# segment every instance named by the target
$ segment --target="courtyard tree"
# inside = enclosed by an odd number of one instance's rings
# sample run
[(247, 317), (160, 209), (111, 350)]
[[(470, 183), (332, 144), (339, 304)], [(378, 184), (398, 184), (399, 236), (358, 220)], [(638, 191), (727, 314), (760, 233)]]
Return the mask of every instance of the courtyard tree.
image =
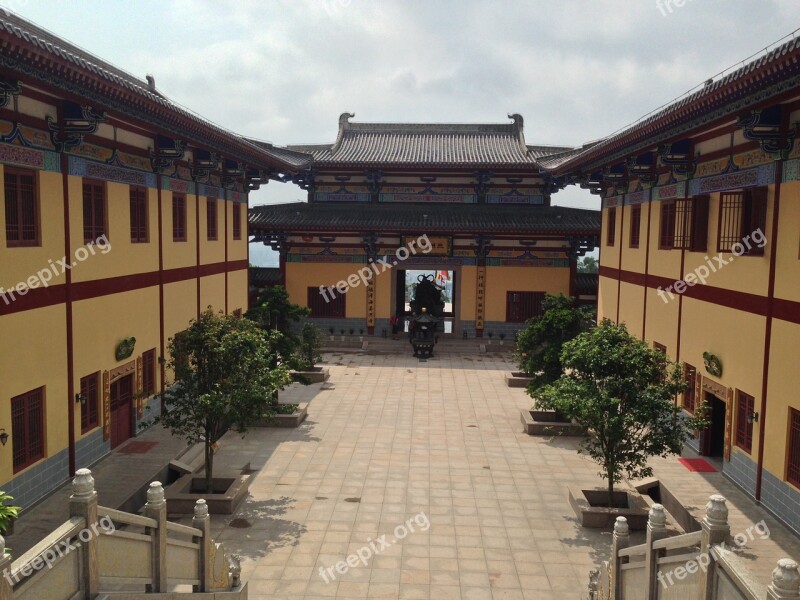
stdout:
[(574, 299), (561, 295), (546, 295), (542, 303), (542, 314), (528, 321), (526, 325), (517, 335), (517, 345), (515, 357), (520, 370), (532, 378), (528, 390), (532, 392), (549, 383), (556, 381), (564, 373), (561, 358), (562, 347), (565, 343), (593, 326), (593, 313), (591, 308), (578, 306)]
[(215, 313), (210, 310), (205, 312), (185, 330), (170, 340), (169, 346), (170, 360), (168, 364), (174, 375), (174, 383), (165, 394), (164, 410), (157, 420), (174, 434), (192, 443), (203, 440), (204, 446), (206, 492), (212, 490), (214, 450), (217, 441), (232, 426), (244, 434), (249, 424), (274, 414), (273, 396), (290, 383), (289, 369), (280, 362), (277, 349), (281, 333), (261, 328), (253, 321)]
[(577, 271), (581, 273), (598, 273), (599, 267), (598, 261), (595, 257), (591, 256), (584, 256), (577, 264)]
[(295, 332), (299, 325), (310, 313), (310, 309), (295, 304), (290, 301), (288, 292), (283, 286), (273, 286), (265, 289), (259, 297), (252, 308), (246, 313), (245, 317), (258, 323), (264, 330), (278, 331), (281, 335), (276, 337), (277, 349), (276, 356), (292, 368), (299, 368), (304, 359), (299, 354), (301, 347), (301, 337)]
[(586, 453), (601, 466), (601, 476), (608, 481), (608, 505), (613, 506), (613, 488), (624, 477), (639, 478), (652, 476), (652, 469), (648, 464), (648, 458), (680, 453), (684, 443), (695, 429), (703, 429), (705, 425), (702, 415), (688, 417), (674, 401), (677, 394), (685, 390), (687, 386), (682, 377), (680, 365), (669, 361), (660, 351), (649, 348), (646, 343), (632, 336), (623, 325), (604, 320), (597, 327), (579, 335), (573, 340), (565, 343), (561, 357), (565, 372), (558, 380), (537, 390), (534, 396), (539, 407), (559, 411), (587, 429), (587, 435), (578, 451)]

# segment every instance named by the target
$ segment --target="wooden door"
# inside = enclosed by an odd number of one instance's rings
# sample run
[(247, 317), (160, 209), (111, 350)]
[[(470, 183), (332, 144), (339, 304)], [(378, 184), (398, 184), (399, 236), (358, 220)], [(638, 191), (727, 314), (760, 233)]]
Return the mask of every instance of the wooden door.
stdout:
[(114, 449), (133, 435), (132, 417), (133, 381), (133, 373), (119, 379), (111, 384), (110, 395), (110, 409), (111, 415), (110, 432), (111, 448)]

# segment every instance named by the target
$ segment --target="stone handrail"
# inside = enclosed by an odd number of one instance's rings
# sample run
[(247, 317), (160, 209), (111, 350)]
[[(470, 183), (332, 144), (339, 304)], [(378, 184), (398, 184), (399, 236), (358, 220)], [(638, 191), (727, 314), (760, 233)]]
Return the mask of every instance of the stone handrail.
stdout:
[[(717, 600), (715, 593), (722, 578), (735, 587), (743, 597), (749, 600), (800, 600), (800, 569), (795, 561), (787, 558), (781, 559), (773, 572), (771, 585), (765, 586), (755, 581), (739, 560), (725, 545), (730, 534), (726, 498), (712, 494), (706, 507), (706, 514), (701, 524), (701, 531), (669, 537), (666, 528), (666, 515), (662, 505), (654, 504), (651, 508), (648, 521), (646, 543), (633, 547), (629, 547), (629, 527), (625, 517), (618, 517), (614, 527), (611, 556), (611, 561), (607, 564), (608, 596), (601, 596), (600, 571), (595, 569), (590, 572), (589, 600), (597, 600), (602, 597), (614, 600), (635, 600), (625, 594), (626, 578), (635, 574), (638, 579), (644, 575), (643, 585), (636, 585), (636, 600), (658, 600), (666, 587), (676, 585), (687, 597)], [(633, 562), (629, 558), (644, 556), (644, 560)], [(664, 573), (659, 567), (672, 567)], [(690, 550), (678, 555), (675, 550)]]
[[(5, 541), (0, 535), (0, 600), (93, 600), (107, 593), (133, 588), (124, 594), (124, 598), (176, 598), (175, 585), (190, 584), (194, 593), (214, 593), (214, 597), (247, 600), (247, 586), (241, 584), (238, 557), (227, 557), (223, 547), (211, 540), (209, 512), (205, 500), (197, 500), (191, 527), (167, 521), (167, 507), (162, 483), (150, 483), (143, 516), (99, 506), (91, 472), (87, 469), (79, 469), (74, 476), (69, 504), (71, 518), (13, 563), (6, 551)], [(144, 533), (116, 529), (115, 523), (143, 529)]]

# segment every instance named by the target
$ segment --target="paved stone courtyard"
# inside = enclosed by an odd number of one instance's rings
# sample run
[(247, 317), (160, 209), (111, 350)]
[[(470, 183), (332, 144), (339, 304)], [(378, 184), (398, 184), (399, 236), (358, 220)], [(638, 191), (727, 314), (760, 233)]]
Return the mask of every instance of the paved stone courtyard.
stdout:
[[(503, 375), (512, 368), (506, 355), (444, 355), (424, 363), (405, 355), (328, 354), (332, 377), (328, 386), (295, 387), (281, 396), (283, 400), (311, 400), (308, 422), (298, 430), (257, 429), (233, 443), (242, 450), (234, 457), (222, 450), (219, 456), (235, 466), (248, 460), (265, 465), (250, 489), (252, 496), (236, 515), (237, 520), (217, 519), (216, 536), (243, 556), (243, 577), (250, 581), (250, 598), (416, 598), (457, 599), (580, 598), (586, 589), (588, 569), (608, 556), (610, 534), (580, 530), (566, 500), (566, 485), (576, 483), (596, 484), (595, 466), (569, 449), (573, 441), (534, 439), (522, 433), (518, 410), (530, 404), (523, 390), (506, 388)], [(349, 567), (341, 576), (334, 566), (383, 534), (393, 543), (393, 530), (415, 516), (424, 525), (371, 558), (366, 566)], [(327, 584), (319, 569), (334, 568), (326, 573)]]

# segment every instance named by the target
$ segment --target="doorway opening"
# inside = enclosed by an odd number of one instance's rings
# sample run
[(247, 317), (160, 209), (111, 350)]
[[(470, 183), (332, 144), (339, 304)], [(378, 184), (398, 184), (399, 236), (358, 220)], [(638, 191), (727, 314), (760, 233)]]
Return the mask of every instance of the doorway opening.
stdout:
[(118, 379), (111, 384), (110, 389), (110, 433), (111, 449), (115, 448), (133, 436), (133, 374), (129, 374)]
[(418, 277), (432, 275), (437, 286), (442, 290), (444, 298), (443, 329), (443, 334), (453, 334), (454, 328), (456, 306), (455, 295), (455, 282), (456, 272), (452, 270), (413, 269), (403, 270), (396, 270), (396, 294), (394, 312), (403, 323), (403, 331), (407, 333), (409, 320), (411, 316), (410, 302), (412, 297), (413, 284), (418, 283)]
[(705, 392), (705, 401), (709, 409), (708, 415), (709, 419), (709, 425), (701, 434), (701, 442), (700, 444), (701, 454), (711, 457), (721, 458), (724, 454), (725, 446), (726, 412), (726, 402), (709, 392)]

